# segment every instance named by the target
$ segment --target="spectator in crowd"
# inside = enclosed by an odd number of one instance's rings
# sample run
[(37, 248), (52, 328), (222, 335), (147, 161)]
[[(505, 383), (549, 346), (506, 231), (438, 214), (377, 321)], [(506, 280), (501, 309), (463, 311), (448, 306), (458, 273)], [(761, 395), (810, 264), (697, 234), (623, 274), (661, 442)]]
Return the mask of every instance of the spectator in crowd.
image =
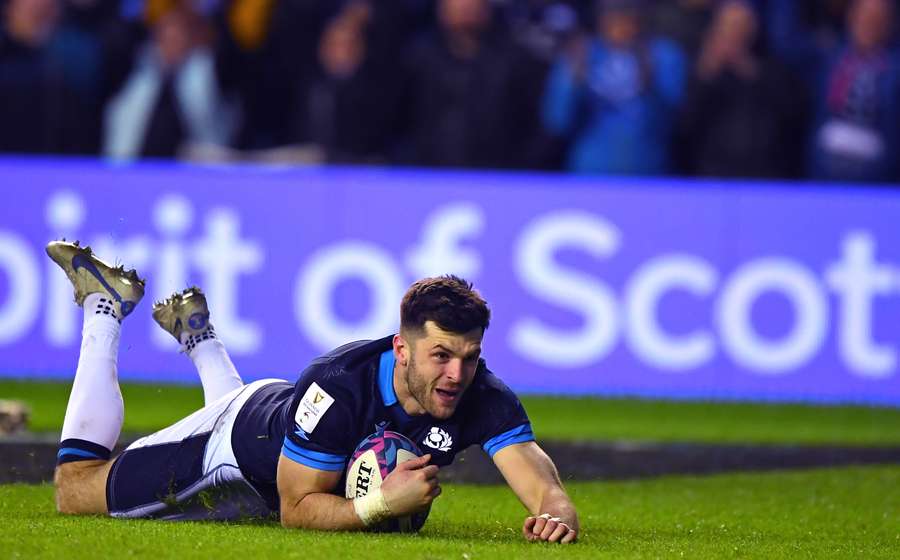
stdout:
[(759, 26), (756, 10), (745, 0), (723, 0), (705, 37), (682, 114), (675, 150), (683, 153), (683, 169), (692, 175), (727, 177), (794, 177), (800, 173), (805, 125), (802, 94), (789, 73), (776, 62), (760, 55)]
[(3, 4), (2, 25), (0, 37), (0, 152), (34, 153), (85, 154), (97, 153), (99, 146), (99, 129), (103, 75), (103, 52), (96, 38), (73, 26), (63, 25), (61, 21), (62, 6), (59, 0), (8, 0)]
[(798, 14), (787, 5), (779, 6), (772, 29), (772, 41), (782, 54), (795, 64), (798, 72), (805, 72), (816, 98), (816, 115), (810, 141), (809, 173), (813, 178), (848, 181), (896, 181), (900, 176), (897, 155), (900, 149), (900, 58), (894, 44), (895, 5), (892, 0), (853, 0), (847, 12), (847, 42), (833, 50), (823, 50), (801, 26)]
[(367, 51), (375, 60), (396, 65), (398, 59), (424, 30), (432, 30), (436, 21), (436, 3), (432, 0), (342, 0), (349, 8), (356, 4), (367, 4), (369, 8), (367, 35)]
[(222, 145), (229, 144), (235, 126), (236, 116), (233, 105), (219, 84), (209, 30), (209, 23), (193, 9), (190, 2), (175, 0), (170, 2), (161, 2), (158, 14), (151, 21), (151, 39), (138, 53), (133, 69), (121, 88), (109, 102), (105, 117), (104, 154), (117, 158), (156, 157), (174, 157), (186, 143)]
[(540, 105), (547, 76), (552, 64), (570, 42), (581, 33), (581, 13), (584, 0), (501, 0), (494, 3), (501, 12), (503, 29), (509, 33), (504, 39), (510, 42), (518, 52), (517, 89), (514, 102), (520, 103), (519, 113), (521, 145), (516, 151), (517, 155), (511, 158), (511, 166), (534, 169), (557, 170), (562, 166), (567, 143), (545, 131), (540, 120)]
[(574, 2), (561, 0), (514, 0), (505, 3), (503, 12), (513, 40), (526, 49), (545, 64), (550, 64), (560, 53), (562, 49), (579, 29), (579, 14)]
[(308, 130), (307, 113), (310, 83), (315, 79), (319, 38), (326, 22), (339, 10), (340, 3), (320, 0), (227, 0), (223, 6), (224, 17), (219, 29), (221, 33), (217, 59), (221, 82), (225, 88), (236, 92), (240, 105), (241, 123), (234, 142), (235, 147), (245, 150), (261, 150), (310, 141), (303, 135)]
[(531, 143), (537, 129), (536, 111), (537, 93), (529, 94), (534, 61), (493, 32), (491, 8), (487, 0), (441, 0), (438, 4), (438, 32), (426, 38), (415, 47), (407, 65), (405, 106), (407, 111), (405, 121), (410, 143), (404, 161), (425, 166), (512, 167), (526, 165)]
[[(216, 145), (254, 151), (300, 144), (323, 148), (329, 162), (392, 162), (428, 166), (563, 169), (580, 172), (659, 175), (675, 171), (704, 176), (805, 177), (846, 181), (900, 182), (900, 54), (895, 27), (897, 0), (336, 0), (0, 0), (0, 153), (105, 154), (116, 157), (173, 157), (187, 144)], [(195, 153), (227, 158), (236, 152), (201, 149)], [(597, 26), (589, 35), (581, 31), (586, 21)]]
[[(71, 62), (77, 69), (80, 79), (94, 85), (91, 95), (103, 101), (119, 87), (129, 71), (135, 50), (139, 45), (144, 30), (133, 21), (126, 21), (123, 16), (122, 0), (65, 0), (61, 27), (64, 34), (74, 34), (91, 38), (89, 64), (83, 55), (76, 54), (85, 49), (72, 46), (70, 39), (62, 49), (71, 53)], [(101, 119), (97, 119), (98, 142)], [(96, 91), (97, 86), (101, 87), (100, 92)]]
[(692, 59), (699, 51), (708, 27), (712, 19), (715, 4), (717, 0), (656, 0), (649, 9), (649, 19), (648, 26), (656, 33), (676, 41)]
[(838, 48), (844, 39), (846, 24), (846, 15), (852, 0), (794, 0), (790, 2), (780, 2), (769, 0), (765, 3), (766, 19), (765, 28), (776, 28), (781, 25), (785, 15), (789, 18), (798, 18), (805, 30), (800, 41), (821, 50), (829, 50)]
[(643, 33), (641, 18), (643, 3), (637, 0), (601, 0), (598, 4), (598, 31), (596, 37), (575, 43), (570, 51), (559, 60), (550, 74), (544, 99), (543, 118), (548, 131), (572, 140), (567, 159), (567, 167), (570, 171), (621, 174), (663, 174), (669, 170), (669, 146), (674, 114), (682, 98), (686, 76), (683, 51), (670, 41)]
[(302, 120), (309, 123), (309, 130), (303, 135), (323, 149), (329, 162), (384, 162), (388, 155), (391, 127), (395, 124), (396, 78), (389, 73), (387, 60), (378, 60), (371, 55), (368, 42), (368, 32), (373, 8), (365, 1), (350, 2), (326, 27), (320, 41), (319, 52), (320, 74), (310, 90), (307, 118)]

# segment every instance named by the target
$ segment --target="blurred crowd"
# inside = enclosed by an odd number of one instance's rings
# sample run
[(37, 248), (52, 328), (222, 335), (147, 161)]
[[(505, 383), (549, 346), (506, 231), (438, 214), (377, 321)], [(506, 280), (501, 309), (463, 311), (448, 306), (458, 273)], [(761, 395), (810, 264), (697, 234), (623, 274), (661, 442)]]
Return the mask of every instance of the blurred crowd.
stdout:
[(603, 174), (789, 178), (900, 182), (900, 65), (894, 0), (2, 0), (0, 35), (0, 152), (99, 155), (114, 158), (238, 159), (555, 170)]

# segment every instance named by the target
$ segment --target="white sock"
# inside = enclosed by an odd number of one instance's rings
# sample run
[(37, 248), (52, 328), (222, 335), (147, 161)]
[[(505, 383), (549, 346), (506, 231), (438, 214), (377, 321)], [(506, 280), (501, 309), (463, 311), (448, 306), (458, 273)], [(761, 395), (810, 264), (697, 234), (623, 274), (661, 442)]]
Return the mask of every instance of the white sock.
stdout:
[(244, 385), (241, 378), (229, 357), (224, 345), (217, 337), (211, 324), (201, 333), (196, 335), (182, 334), (183, 349), (191, 359), (199, 374), (203, 388), (205, 405), (208, 405), (234, 390)]
[(94, 293), (87, 296), (83, 304), (84, 314), (81, 349), (74, 381), (67, 407), (62, 431), (61, 440), (78, 439), (95, 443), (111, 450), (118, 440), (124, 416), (124, 407), (117, 379), (117, 354), (121, 326), (116, 315), (110, 298), (104, 294)]

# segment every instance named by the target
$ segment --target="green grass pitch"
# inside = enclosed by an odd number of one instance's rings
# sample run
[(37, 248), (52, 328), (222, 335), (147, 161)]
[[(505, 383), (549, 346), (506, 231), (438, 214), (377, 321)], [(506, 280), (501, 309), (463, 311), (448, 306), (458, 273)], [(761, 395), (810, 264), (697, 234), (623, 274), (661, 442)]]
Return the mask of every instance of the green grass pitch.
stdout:
[[(568, 547), (526, 543), (519, 534), (525, 511), (505, 486), (446, 485), (420, 535), (337, 534), (285, 530), (274, 523), (178, 523), (114, 520), (103, 517), (66, 517), (54, 512), (52, 486), (0, 485), (0, 558), (236, 558), (370, 558), (425, 559), (699, 558), (900, 558), (900, 467), (887, 466), (665, 478), (625, 482), (566, 482), (584, 524), (580, 543)], [(551, 398), (525, 397), (524, 402), (539, 438), (570, 440), (615, 439), (677, 441), (881, 445), (900, 444), (900, 410), (883, 408)], [(126, 432), (143, 433), (162, 427), (203, 405), (199, 387), (125, 384)], [(32, 430), (52, 432), (61, 428), (69, 384), (1, 381), (0, 398), (24, 399), (32, 409)]]
[(334, 534), (283, 529), (275, 523), (182, 523), (116, 520), (100, 517), (67, 517), (54, 513), (51, 486), (0, 485), (0, 558), (203, 558), (300, 558), (307, 560), (323, 558), (472, 559), (704, 558), (900, 558), (900, 468), (870, 467), (783, 473), (725, 475), (709, 477), (674, 477), (632, 482), (569, 483), (568, 488), (580, 511), (584, 531), (580, 542), (571, 546), (526, 543), (519, 534), (524, 511), (507, 488), (448, 485), (436, 504), (420, 535)]

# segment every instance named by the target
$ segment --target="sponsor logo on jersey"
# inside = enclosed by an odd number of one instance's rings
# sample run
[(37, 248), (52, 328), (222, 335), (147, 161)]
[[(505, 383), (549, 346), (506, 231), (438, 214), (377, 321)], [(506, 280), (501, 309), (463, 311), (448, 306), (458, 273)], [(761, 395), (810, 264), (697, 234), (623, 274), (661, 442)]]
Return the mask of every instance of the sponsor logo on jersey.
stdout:
[(449, 451), (453, 443), (452, 437), (444, 430), (438, 427), (432, 427), (426, 435), (422, 443), (431, 448), (445, 452)]
[(313, 382), (301, 399), (295, 415), (295, 421), (298, 427), (308, 434), (313, 431), (327, 410), (334, 402), (334, 398), (322, 389), (317, 383)]

